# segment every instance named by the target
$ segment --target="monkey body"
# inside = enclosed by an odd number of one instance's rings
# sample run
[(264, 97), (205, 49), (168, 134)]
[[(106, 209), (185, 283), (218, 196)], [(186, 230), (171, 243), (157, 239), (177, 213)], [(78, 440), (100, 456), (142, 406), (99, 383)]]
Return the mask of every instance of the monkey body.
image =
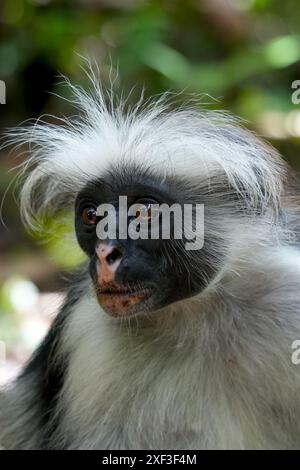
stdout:
[[(300, 369), (292, 361), (292, 343), (300, 337), (299, 190), (292, 172), (275, 151), (226, 116), (189, 111), (168, 112), (156, 104), (138, 114), (138, 109), (123, 117), (122, 108), (108, 111), (99, 89), (95, 84), (96, 98), (74, 90), (85, 115), (84, 120), (65, 129), (36, 125), (32, 132), (25, 129), (12, 134), (12, 142), (27, 141), (29, 132), (35, 149), (29, 163), (30, 170), (21, 195), (23, 217), (30, 224), (39, 215), (75, 203), (75, 228), (78, 242), (88, 258), (47, 336), (19, 377), (0, 397), (0, 442), (4, 448), (33, 449), (291, 449), (300, 448)], [(117, 197), (125, 194), (133, 202), (146, 202), (148, 208), (156, 200), (170, 204), (203, 203), (205, 208), (205, 241), (202, 249), (188, 252), (179, 240), (99, 240), (96, 235), (97, 204), (110, 202), (118, 210)]]
[[(206, 292), (200, 302), (194, 299), (182, 310), (180, 305), (174, 306), (167, 319), (162, 317), (168, 312), (157, 312), (157, 318), (150, 322), (133, 322), (121, 326), (100, 312), (96, 300), (90, 297), (89, 292), (66, 308), (60, 315), (64, 316), (62, 329), (54, 325), (56, 339), (48, 344), (46, 352), (38, 352), (32, 369), (28, 366), (16, 387), (8, 396), (9, 403), (1, 408), (1, 422), (8, 423), (4, 430), (4, 445), (15, 448), (124, 449), (192, 449), (299, 448), (299, 368), (291, 362), (291, 343), (300, 336), (299, 307), (299, 284), (300, 257), (298, 251), (284, 248), (274, 253), (274, 248), (247, 266), (247, 274), (256, 280), (257, 297), (249, 296), (246, 279), (242, 279), (240, 286), (228, 279), (226, 287), (219, 286), (220, 293)], [(293, 291), (294, 306), (287, 301)], [(272, 298), (274, 288), (278, 298)], [(223, 294), (228, 289), (229, 299)]]

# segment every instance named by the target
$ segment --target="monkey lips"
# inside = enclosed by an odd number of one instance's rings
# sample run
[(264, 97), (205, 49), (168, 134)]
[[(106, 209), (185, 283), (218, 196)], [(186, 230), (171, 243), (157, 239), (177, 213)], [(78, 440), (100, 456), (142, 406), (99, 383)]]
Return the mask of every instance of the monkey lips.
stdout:
[(96, 289), (97, 297), (100, 304), (106, 312), (115, 317), (124, 317), (132, 315), (136, 313), (138, 309), (138, 305), (149, 298), (152, 294), (152, 290), (147, 288), (128, 287), (115, 285), (111, 285), (104, 287), (97, 286)]

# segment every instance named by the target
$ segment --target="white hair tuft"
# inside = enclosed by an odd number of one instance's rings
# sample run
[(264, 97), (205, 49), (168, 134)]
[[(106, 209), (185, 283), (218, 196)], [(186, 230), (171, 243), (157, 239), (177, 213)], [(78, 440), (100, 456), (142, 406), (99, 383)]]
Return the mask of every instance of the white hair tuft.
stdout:
[(134, 106), (126, 110), (126, 100), (117, 100), (111, 90), (105, 93), (94, 73), (90, 73), (92, 88), (89, 92), (66, 81), (73, 94), (72, 102), (80, 111), (79, 116), (60, 120), (58, 125), (46, 123), (39, 120), (32, 125), (22, 126), (7, 133), (7, 144), (28, 144), (30, 155), (21, 170), (21, 175), (26, 177), (21, 193), (21, 210), (24, 220), (29, 227), (34, 228), (46, 212), (53, 211), (74, 199), (77, 193), (87, 182), (100, 176), (114, 164), (137, 163), (158, 170), (161, 174), (185, 175), (197, 182), (219, 175), (226, 176), (228, 182), (243, 198), (246, 194), (248, 206), (273, 206), (276, 212), (279, 208), (285, 165), (272, 147), (265, 144), (252, 133), (239, 125), (239, 120), (226, 112), (202, 110), (195, 106), (173, 110), (166, 95), (150, 100), (143, 105), (142, 99)]

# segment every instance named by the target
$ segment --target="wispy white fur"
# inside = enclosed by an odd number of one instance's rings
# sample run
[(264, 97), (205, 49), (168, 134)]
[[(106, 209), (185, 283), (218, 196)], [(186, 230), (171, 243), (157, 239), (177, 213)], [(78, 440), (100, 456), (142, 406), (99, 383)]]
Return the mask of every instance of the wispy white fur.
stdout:
[[(20, 127), (8, 133), (7, 143), (28, 144), (31, 156), (26, 160), (23, 170), (28, 175), (21, 193), (21, 207), (25, 222), (34, 225), (45, 211), (53, 209), (60, 196), (74, 198), (78, 191), (89, 181), (102, 175), (104, 171), (114, 165), (135, 162), (166, 174), (185, 175), (199, 185), (199, 178), (204, 181), (223, 172), (227, 177), (229, 182), (238, 190), (242, 188), (247, 192), (250, 204), (271, 203), (278, 207), (285, 168), (275, 150), (264, 144), (249, 131), (240, 126), (238, 120), (229, 114), (221, 111), (205, 111), (195, 107), (172, 110), (166, 95), (157, 100), (148, 101), (146, 106), (140, 102), (135, 106), (126, 110), (125, 103), (104, 92), (93, 75), (92, 90), (88, 92), (69, 84), (73, 93), (73, 103), (79, 110), (78, 117), (61, 120), (60, 125), (49, 124), (39, 121), (32, 125)], [(32, 204), (37, 186), (42, 188), (37, 208), (36, 200), (32, 212)]]

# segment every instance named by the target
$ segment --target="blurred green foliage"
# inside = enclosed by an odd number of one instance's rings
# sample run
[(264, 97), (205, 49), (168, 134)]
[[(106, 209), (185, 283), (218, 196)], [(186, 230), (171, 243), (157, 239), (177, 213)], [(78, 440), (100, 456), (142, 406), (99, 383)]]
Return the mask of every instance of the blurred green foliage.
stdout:
[(228, 108), (252, 120), (267, 109), (286, 110), (291, 108), (291, 82), (299, 76), (300, 40), (300, 12), (294, 0), (230, 0), (144, 1), (140, 0), (108, 1), (87, 0), (67, 1), (31, 0), (4, 0), (1, 13), (0, 52), (0, 77), (7, 82), (8, 108), (0, 117), (13, 115), (13, 124), (19, 115), (26, 118), (39, 113), (51, 106), (64, 108), (64, 104), (55, 102), (47, 92), (61, 89), (56, 83), (56, 75), (61, 72), (81, 81), (78, 53), (96, 59), (101, 66), (103, 82), (107, 80), (111, 63), (119, 68), (123, 88), (128, 90), (137, 84), (139, 89), (145, 86), (147, 94), (155, 94), (166, 90), (183, 91), (182, 98), (192, 92), (209, 94), (220, 100), (219, 106)]

